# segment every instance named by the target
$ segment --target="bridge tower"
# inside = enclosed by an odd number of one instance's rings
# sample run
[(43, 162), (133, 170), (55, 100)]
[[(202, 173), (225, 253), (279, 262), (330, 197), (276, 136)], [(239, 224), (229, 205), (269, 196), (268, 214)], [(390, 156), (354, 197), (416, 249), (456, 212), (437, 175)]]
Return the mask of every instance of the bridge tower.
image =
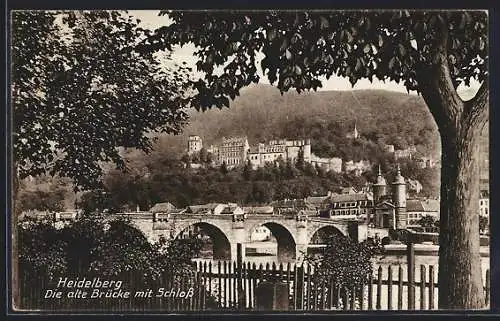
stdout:
[(380, 165), (379, 164), (378, 170), (378, 174), (376, 183), (373, 186), (373, 195), (374, 201), (375, 203), (379, 201), (381, 197), (386, 195), (387, 193), (387, 186), (385, 178), (382, 176), (381, 169)]
[(407, 226), (406, 200), (406, 183), (404, 178), (401, 174), (400, 167), (398, 163), (397, 168), (397, 174), (393, 183), (392, 182), (393, 190), (393, 201), (395, 208), (396, 229), (405, 229)]

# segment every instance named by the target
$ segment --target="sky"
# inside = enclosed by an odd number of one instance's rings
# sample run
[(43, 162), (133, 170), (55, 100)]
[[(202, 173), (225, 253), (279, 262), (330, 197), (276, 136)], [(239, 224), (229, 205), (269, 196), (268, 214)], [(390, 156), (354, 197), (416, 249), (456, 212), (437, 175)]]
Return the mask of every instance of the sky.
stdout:
[[(362, 79), (357, 82), (353, 88), (347, 78), (332, 76), (329, 80), (325, 78), (321, 79), (323, 87), (317, 90), (347, 90), (370, 89), (378, 89), (408, 93), (404, 86), (392, 81), (385, 82), (375, 79), (371, 82), (367, 79)], [(158, 16), (159, 10), (129, 10), (128, 13), (132, 16), (140, 20), (140, 27), (147, 28), (153, 30), (161, 26), (170, 24), (171, 20), (166, 16)], [(172, 58), (179, 63), (184, 61), (196, 71), (196, 59), (193, 55), (195, 48), (193, 45), (186, 45), (182, 47), (176, 47), (172, 54)], [(467, 100), (473, 97), (481, 84), (473, 80), (470, 87), (460, 86), (457, 91), (459, 95), (462, 99)], [(269, 84), (268, 79), (262, 74), (262, 70), (258, 67), (258, 73), (260, 77), (259, 83)], [(409, 93), (416, 95), (416, 92)], [(260, 66), (259, 61), (256, 65)]]

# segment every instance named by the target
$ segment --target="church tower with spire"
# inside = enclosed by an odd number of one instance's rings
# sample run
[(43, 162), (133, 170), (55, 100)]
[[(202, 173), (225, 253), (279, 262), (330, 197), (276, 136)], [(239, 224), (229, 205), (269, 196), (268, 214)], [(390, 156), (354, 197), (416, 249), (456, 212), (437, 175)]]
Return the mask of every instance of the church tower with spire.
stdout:
[(359, 133), (356, 126), (356, 122), (354, 125), (353, 137), (354, 139), (358, 139), (359, 137)]
[(375, 203), (379, 201), (383, 196), (387, 195), (387, 186), (385, 178), (382, 176), (380, 164), (378, 167), (378, 174), (376, 183), (373, 186), (373, 198)]
[(392, 196), (393, 198), (393, 203), (395, 207), (395, 211), (396, 229), (405, 229), (407, 226), (406, 200), (407, 195), (406, 192), (406, 183), (404, 178), (401, 174), (400, 167), (398, 163), (397, 168), (397, 174), (392, 184), (393, 190)]
[(354, 124), (354, 128), (352, 132), (348, 132), (346, 135), (346, 138), (351, 139), (356, 139), (360, 138), (360, 135), (357, 129), (356, 122)]

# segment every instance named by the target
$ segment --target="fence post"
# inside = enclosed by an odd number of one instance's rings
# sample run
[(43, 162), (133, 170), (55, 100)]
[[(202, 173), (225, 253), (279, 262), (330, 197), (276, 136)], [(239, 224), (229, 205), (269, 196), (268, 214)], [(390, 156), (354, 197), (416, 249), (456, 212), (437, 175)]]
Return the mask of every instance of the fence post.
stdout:
[(220, 308), (224, 308), (224, 301), (223, 297), (224, 291), (222, 285), (222, 264), (219, 260), (217, 265), (218, 267), (218, 288), (219, 302)]
[(414, 245), (410, 240), (407, 244), (407, 252), (408, 286), (408, 309), (410, 310), (414, 310), (415, 308), (415, 285), (414, 287), (415, 279), (415, 260)]
[(403, 298), (403, 269), (401, 265), (399, 265), (398, 274), (398, 310), (402, 310)]
[[(287, 263), (286, 278), (289, 290), (294, 292), (292, 287), (291, 286), (291, 263), (289, 262)], [(290, 306), (293, 306), (294, 309), (295, 307), (293, 303), (293, 297), (291, 297), (291, 302)]]
[(378, 277), (377, 281), (377, 285), (376, 302), (376, 309), (379, 310), (381, 309), (381, 301), (382, 283), (382, 266), (379, 266), (378, 273), (377, 277)]
[(296, 285), (297, 293), (295, 297), (296, 303), (296, 309), (301, 310), (303, 309), (304, 295), (304, 264), (298, 265), (297, 263), (296, 268)]
[(390, 264), (388, 267), (388, 289), (387, 293), (388, 299), (388, 310), (392, 310), (393, 307), (392, 302), (392, 267)]
[(370, 273), (368, 281), (368, 310), (372, 310), (373, 308), (373, 273)]
[(425, 265), (421, 265), (420, 278), (420, 308), (421, 310), (425, 310), (425, 298), (426, 278), (426, 269)]
[(434, 309), (434, 266), (430, 265), (432, 266), (429, 266), (429, 285), (430, 283), (429, 292), (429, 308), (430, 310)]
[(237, 266), (238, 294), (238, 309), (242, 309), (246, 307), (246, 296), (243, 290), (242, 279), (242, 259), (243, 255), (242, 250), (242, 243), (237, 243)]
[(307, 273), (305, 295), (305, 309), (310, 311), (311, 307), (310, 301), (311, 297), (311, 274), (312, 276), (311, 265), (309, 264), (306, 265), (307, 269)]

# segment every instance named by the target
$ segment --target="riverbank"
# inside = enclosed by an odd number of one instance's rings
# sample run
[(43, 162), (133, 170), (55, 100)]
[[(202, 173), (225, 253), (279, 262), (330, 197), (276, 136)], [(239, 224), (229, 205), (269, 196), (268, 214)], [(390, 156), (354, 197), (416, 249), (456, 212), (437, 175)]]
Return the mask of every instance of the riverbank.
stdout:
[[(428, 256), (439, 256), (439, 245), (429, 244), (414, 244), (415, 255)], [(404, 244), (388, 244), (384, 246), (384, 253), (387, 255), (395, 255), (397, 256), (402, 255), (406, 255), (407, 251), (407, 246)], [(489, 258), (490, 252), (490, 248), (487, 246), (480, 246), (480, 253), (481, 257), (485, 257)]]

